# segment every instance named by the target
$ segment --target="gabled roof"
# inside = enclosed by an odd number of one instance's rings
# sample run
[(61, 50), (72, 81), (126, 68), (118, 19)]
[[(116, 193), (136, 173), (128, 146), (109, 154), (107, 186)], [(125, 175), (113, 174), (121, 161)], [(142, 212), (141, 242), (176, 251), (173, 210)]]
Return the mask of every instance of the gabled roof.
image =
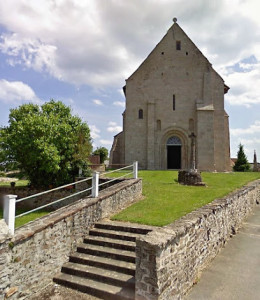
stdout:
[[(170, 31), (178, 30), (182, 31), (181, 32), (188, 40), (197, 50), (205, 60), (209, 63), (212, 68), (212, 69), (223, 81), (224, 82), (223, 78), (216, 72), (212, 66), (212, 65), (206, 57), (199, 49), (195, 44), (184, 31), (178, 24), (176, 18), (173, 19), (174, 23), (170, 28), (169, 28), (167, 32), (160, 41), (154, 48), (147, 57), (136, 70), (135, 72), (131, 74), (127, 80), (131, 78), (145, 63), (146, 61), (156, 49), (161, 42), (165, 39), (168, 34), (170, 34)], [(227, 93), (230, 88), (226, 85), (224, 83), (224, 93)], [(123, 88), (125, 94), (125, 85)]]

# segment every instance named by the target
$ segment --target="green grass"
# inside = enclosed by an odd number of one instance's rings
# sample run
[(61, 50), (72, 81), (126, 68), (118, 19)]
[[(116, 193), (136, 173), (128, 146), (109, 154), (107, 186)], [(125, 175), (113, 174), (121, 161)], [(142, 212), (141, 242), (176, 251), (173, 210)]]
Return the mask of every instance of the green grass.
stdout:
[(220, 198), (228, 194), (234, 190), (241, 187), (249, 182), (260, 178), (260, 173), (255, 173), (251, 172), (245, 173), (202, 173), (202, 179), (207, 185), (207, 187), (197, 187), (180, 185), (176, 182), (178, 174), (177, 171), (139, 171), (139, 177), (143, 179), (143, 190), (144, 200), (138, 202), (112, 217), (113, 220), (127, 221), (137, 223), (158, 226), (163, 226), (169, 224), (190, 212), (200, 207), (201, 207), (217, 198)]
[[(178, 175), (176, 171), (139, 171), (139, 177), (143, 178), (143, 190), (144, 200), (138, 202), (116, 215), (111, 219), (116, 220), (125, 221), (158, 226), (163, 226), (168, 224), (194, 210), (214, 200), (214, 199), (223, 197), (232, 191), (244, 185), (249, 182), (260, 178), (260, 173), (202, 173), (203, 180), (207, 185), (207, 187), (196, 187), (179, 185), (176, 181)], [(19, 227), (27, 223), (43, 216), (50, 212), (46, 210), (41, 210), (16, 219), (15, 228)], [(18, 186), (25, 186), (28, 182), (25, 180), (21, 180)], [(112, 173), (111, 176), (116, 177), (124, 174), (121, 172), (119, 173)], [(26, 211), (17, 209), (16, 215)], [(3, 211), (0, 208), (0, 218), (2, 218)]]
[[(28, 185), (29, 181), (27, 180), (19, 180), (14, 182), (16, 183), (15, 186), (16, 187), (26, 187)], [(10, 182), (0, 182), (0, 187), (11, 187)]]
[[(27, 223), (43, 216), (49, 213), (50, 213), (50, 211), (42, 210), (34, 212), (33, 212), (27, 215), (17, 218), (16, 217), (15, 224), (15, 228), (17, 228)], [(16, 211), (16, 215), (18, 215), (28, 210), (24, 209), (17, 209)], [(3, 212), (1, 208), (0, 209), (0, 219), (3, 218)]]

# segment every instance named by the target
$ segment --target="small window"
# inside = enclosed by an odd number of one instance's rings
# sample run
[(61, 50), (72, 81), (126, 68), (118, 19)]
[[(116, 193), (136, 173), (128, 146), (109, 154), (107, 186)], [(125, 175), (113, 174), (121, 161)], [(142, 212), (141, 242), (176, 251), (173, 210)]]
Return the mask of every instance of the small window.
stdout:
[(139, 119), (143, 119), (143, 110), (141, 109), (139, 109), (138, 116)]
[(181, 41), (176, 41), (176, 50), (181, 50)]
[(175, 112), (175, 95), (173, 95), (173, 109)]
[(157, 120), (157, 130), (160, 131), (161, 129), (161, 120)]

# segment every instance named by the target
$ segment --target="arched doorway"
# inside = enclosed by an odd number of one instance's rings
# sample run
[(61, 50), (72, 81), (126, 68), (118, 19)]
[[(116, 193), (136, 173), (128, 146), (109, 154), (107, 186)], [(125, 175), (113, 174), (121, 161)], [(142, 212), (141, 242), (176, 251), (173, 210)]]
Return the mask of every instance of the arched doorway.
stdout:
[(181, 140), (180, 138), (176, 136), (173, 136), (169, 138), (168, 139), (166, 144), (167, 148), (167, 169), (181, 169), (181, 156), (182, 150), (181, 152), (182, 144)]

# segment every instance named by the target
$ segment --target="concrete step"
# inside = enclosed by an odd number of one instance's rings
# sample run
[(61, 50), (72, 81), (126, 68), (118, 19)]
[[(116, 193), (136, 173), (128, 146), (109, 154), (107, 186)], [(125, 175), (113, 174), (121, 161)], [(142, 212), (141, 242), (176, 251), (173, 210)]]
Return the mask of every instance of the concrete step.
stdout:
[(70, 262), (92, 266), (99, 267), (105, 269), (114, 271), (118, 271), (124, 274), (128, 274), (134, 276), (135, 274), (135, 264), (131, 262), (122, 261), (116, 260), (109, 258), (86, 254), (85, 253), (81, 253), (75, 252), (77, 253), (72, 254), (69, 259)]
[(95, 228), (113, 230), (118, 231), (135, 233), (140, 234), (144, 234), (144, 235), (153, 230), (151, 226), (141, 225), (139, 225), (128, 223), (114, 221), (101, 221), (95, 224)]
[(89, 231), (89, 233), (90, 236), (96, 236), (107, 237), (113, 239), (117, 239), (129, 241), (135, 242), (137, 237), (140, 237), (141, 235), (142, 234), (127, 232), (119, 232), (115, 230), (103, 229), (95, 228)]
[(103, 237), (97, 236), (99, 237), (94, 236), (88, 237), (84, 239), (84, 243), (88, 244), (97, 245), (114, 248), (114, 249), (118, 249), (130, 251), (135, 251), (136, 245), (136, 243), (135, 242), (120, 240), (113, 239), (105, 237)]
[(61, 271), (64, 273), (81, 277), (92, 279), (94, 280), (103, 282), (114, 285), (124, 287), (134, 288), (135, 286), (135, 280), (134, 276), (126, 274), (121, 273), (121, 272), (109, 270), (105, 270), (101, 268), (85, 265), (80, 264), (76, 263), (69, 262), (64, 264)]
[(61, 284), (67, 287), (73, 288), (85, 293), (108, 300), (133, 300), (135, 297), (135, 293), (134, 289), (130, 288), (124, 288), (108, 284), (93, 280), (76, 276), (71, 275), (62, 273), (53, 279), (55, 283)]
[(129, 262), (135, 263), (135, 259), (136, 257), (135, 252), (124, 250), (114, 249), (109, 247), (94, 245), (86, 244), (82, 243), (84, 244), (80, 244), (77, 248), (77, 252), (89, 254), (99, 256), (110, 258), (117, 260), (121, 260)]

